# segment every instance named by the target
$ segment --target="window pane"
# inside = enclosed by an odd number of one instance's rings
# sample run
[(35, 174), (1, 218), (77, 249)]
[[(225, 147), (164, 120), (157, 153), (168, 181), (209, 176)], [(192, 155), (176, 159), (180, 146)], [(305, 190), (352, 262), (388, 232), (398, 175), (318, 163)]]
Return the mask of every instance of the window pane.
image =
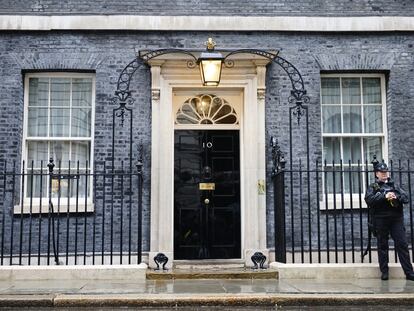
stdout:
[(217, 121), (217, 124), (236, 124), (237, 122), (237, 117), (233, 114), (229, 114), (231, 115), (226, 116), (223, 118)]
[(326, 133), (340, 133), (341, 131), (341, 111), (340, 106), (322, 106), (323, 128), (323, 132)]
[(69, 135), (69, 127), (70, 113), (70, 109), (56, 108), (51, 108), (50, 129), (50, 136), (53, 137), (68, 137)]
[(27, 186), (26, 193), (29, 199), (32, 195), (33, 192), (33, 198), (37, 198), (41, 196), (46, 198), (47, 186), (48, 178), (48, 174), (46, 170), (44, 170), (42, 175), (40, 170), (28, 170), (27, 182)]
[(55, 162), (56, 168), (57, 169), (59, 165), (59, 160), (61, 163), (61, 168), (67, 167), (68, 165), (70, 150), (70, 142), (52, 141), (50, 144), (50, 153), (53, 158)]
[(356, 106), (344, 105), (343, 108), (343, 124), (344, 122), (343, 129), (343, 133), (361, 133), (362, 131), (361, 109), (361, 106)]
[(88, 78), (83, 79), (77, 78), (72, 80), (72, 106), (89, 107), (91, 106), (92, 98), (92, 80)]
[(373, 157), (375, 154), (377, 158), (380, 162), (382, 158), (383, 160), (382, 147), (382, 138), (378, 137), (372, 137), (368, 138), (364, 138), (364, 155), (365, 159), (370, 163), (373, 159)]
[(338, 78), (322, 78), (321, 81), (321, 87), (322, 103), (323, 105), (328, 104), (334, 105), (335, 104), (340, 104), (340, 85), (339, 83), (340, 79)]
[(70, 104), (70, 79), (66, 78), (52, 78), (51, 81), (51, 106), (69, 106)]
[(91, 109), (89, 108), (73, 108), (72, 111), (72, 121), (71, 136), (74, 137), (90, 137), (91, 135)]
[(219, 109), (221, 109), (222, 105), (225, 104), (224, 100), (218, 97), (214, 97), (213, 101), (211, 102), (210, 113), (209, 115), (212, 116), (214, 116)]
[[(61, 173), (63, 177), (59, 179), (57, 178), (52, 180), (52, 184), (51, 191), (53, 198), (58, 198), (60, 193), (60, 198), (85, 198), (86, 188), (86, 180), (85, 171), (79, 170), (79, 179), (78, 176), (78, 172), (76, 167), (70, 170), (62, 170)], [(83, 212), (85, 207), (84, 201), (78, 201), (78, 211)], [(91, 191), (90, 184), (88, 184), (87, 192), (89, 197)], [(88, 176), (88, 182), (90, 182), (90, 176)], [(55, 205), (55, 212), (57, 209), (57, 205)], [(90, 173), (89, 169), (87, 173)]]
[(48, 106), (48, 98), (49, 94), (48, 90), (49, 86), (49, 79), (47, 78), (30, 78), (29, 83), (29, 106)]
[[(344, 181), (344, 190), (345, 194), (350, 192), (350, 187), (352, 184), (352, 193), (358, 193), (359, 191), (359, 183), (358, 177), (359, 173), (357, 167), (353, 167), (349, 168), (349, 166), (345, 166), (343, 175)], [(360, 178), (361, 186), (362, 188), (362, 183), (363, 177), (362, 174), (359, 178)], [(356, 206), (354, 205), (354, 207), (358, 207)]]
[(231, 106), (227, 104), (223, 104), (215, 114), (213, 119), (216, 120), (226, 115), (231, 113), (232, 112), (232, 108)]
[(177, 113), (176, 123), (179, 124), (193, 124), (197, 122), (195, 121), (194, 120), (189, 118), (188, 116), (181, 113), (179, 113), (178, 115)]
[(177, 117), (177, 121), (178, 123), (187, 124), (194, 124), (198, 123), (200, 116), (196, 114), (194, 110), (195, 104), (196, 103), (200, 101), (196, 98), (193, 98), (190, 103), (184, 103), (181, 109), (182, 113)]
[(47, 136), (48, 109), (46, 108), (28, 108), (28, 136), (31, 137)]
[(343, 138), (343, 151), (344, 159), (343, 157), (344, 164), (349, 163), (349, 160), (351, 160), (351, 163), (356, 163), (359, 161), (357, 160), (362, 161), (361, 150), (361, 138), (357, 137), (354, 137), (350, 138)]
[(90, 152), (90, 142), (73, 142), (72, 145), (72, 153), (71, 158), (76, 164), (73, 165), (77, 165), (77, 161), (79, 161), (79, 166), (82, 167), (86, 167), (86, 161), (88, 161), (88, 166), (90, 166), (90, 156), (89, 158)]
[(341, 102), (345, 105), (355, 105), (360, 104), (360, 79), (358, 78), (342, 78), (342, 98), (343, 102)]
[(31, 168), (32, 162), (33, 160), (33, 167), (36, 168), (40, 168), (41, 166), (41, 161), (43, 161), (43, 168), (45, 168), (48, 163), (49, 158), (48, 157), (48, 143), (46, 142), (40, 142), (28, 141), (27, 144), (28, 156), (26, 166), (27, 168)]
[(364, 104), (381, 104), (381, 95), (380, 78), (364, 78), (362, 79), (363, 91), (363, 96)]
[[(333, 193), (334, 191), (333, 190), (335, 186), (336, 193), (340, 193), (341, 185), (341, 172), (339, 167), (331, 167), (327, 166), (323, 168), (325, 169), (323, 170), (327, 171), (326, 176), (325, 173), (324, 173), (327, 190), (328, 193)], [(341, 208), (338, 205), (337, 206), (337, 208)], [(335, 180), (335, 185), (334, 183)]]
[[(89, 196), (90, 192), (90, 176), (87, 177), (88, 181), (88, 185), (87, 189), (86, 188), (86, 178), (85, 171), (82, 171), (79, 177), (79, 179), (71, 179), (70, 182), (70, 196), (73, 198), (77, 198), (75, 197), (81, 198), (85, 198), (85, 197), (86, 189), (88, 193)], [(80, 211), (84, 211), (85, 208), (84, 201), (79, 201), (78, 207)], [(76, 173), (73, 169), (72, 174)]]
[(334, 162), (338, 164), (341, 158), (340, 145), (340, 140), (339, 138), (325, 137), (323, 140), (323, 157), (326, 161), (328, 165), (332, 163), (332, 161), (336, 161)]
[[(51, 186), (51, 193), (53, 198), (58, 198), (60, 194), (60, 198), (67, 198), (68, 196), (68, 186), (69, 180), (66, 176), (66, 178), (54, 179), (52, 179)], [(64, 170), (61, 170), (61, 176), (65, 176), (62, 174), (67, 174), (68, 172)], [(57, 203), (54, 207), (56, 213), (58, 207)], [(61, 208), (62, 206), (62, 201), (61, 203)]]
[(364, 106), (364, 127), (365, 133), (382, 133), (383, 129), (382, 128), (382, 106), (378, 106), (376, 105), (374, 106)]

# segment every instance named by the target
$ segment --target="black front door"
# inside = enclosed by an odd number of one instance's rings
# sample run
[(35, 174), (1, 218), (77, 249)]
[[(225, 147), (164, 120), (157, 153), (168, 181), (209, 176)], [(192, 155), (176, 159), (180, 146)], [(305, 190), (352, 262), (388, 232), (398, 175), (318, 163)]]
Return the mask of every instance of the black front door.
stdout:
[(174, 259), (218, 259), (241, 258), (240, 205), (239, 140), (239, 131), (235, 130), (175, 130), (174, 202)]

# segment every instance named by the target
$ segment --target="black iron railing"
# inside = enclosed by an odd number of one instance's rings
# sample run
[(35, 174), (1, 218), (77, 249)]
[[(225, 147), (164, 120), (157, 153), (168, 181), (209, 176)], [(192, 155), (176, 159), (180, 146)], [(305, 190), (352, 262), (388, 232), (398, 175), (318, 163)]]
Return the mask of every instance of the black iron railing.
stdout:
[(92, 168), (87, 163), (55, 163), (51, 159), (49, 163), (39, 162), (37, 167), (32, 161), (28, 166), (22, 162), (22, 170), (17, 170), (16, 162), (11, 163), (5, 162), (0, 172), (0, 265), (42, 265), (59, 264), (72, 265), (131, 264), (142, 263), (142, 198), (143, 192), (142, 161), (138, 160), (134, 168), (129, 163), (125, 166), (123, 162), (117, 163), (119, 168), (113, 168), (113, 163), (95, 162)]
[[(363, 254), (369, 244), (369, 239), (372, 238), (372, 247), (368, 249), (368, 253), (365, 262), (377, 262), (376, 239), (369, 234), (368, 221), (368, 208), (364, 200), (366, 188), (375, 179), (371, 163), (342, 163), (313, 163), (308, 169), (308, 164), (300, 162), (290, 165), (285, 165), (284, 161), (273, 161), (280, 164), (273, 172), (275, 229), (274, 233), (275, 251), (276, 260), (282, 262), (305, 263), (357, 263), (362, 261)], [(411, 251), (411, 256), (414, 256), (414, 241), (413, 210), (414, 186), (412, 178), (414, 171), (410, 165), (410, 161), (390, 162), (391, 176), (409, 195), (409, 203), (404, 206), (404, 216), (407, 238)], [(393, 247), (393, 243), (390, 239), (391, 259), (397, 262), (397, 257)]]

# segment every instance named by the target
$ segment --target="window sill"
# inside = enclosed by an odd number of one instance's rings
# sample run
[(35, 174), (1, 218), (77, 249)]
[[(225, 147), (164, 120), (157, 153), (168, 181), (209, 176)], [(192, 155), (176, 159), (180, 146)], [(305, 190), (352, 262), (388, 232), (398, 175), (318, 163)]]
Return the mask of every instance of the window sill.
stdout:
[(340, 197), (335, 199), (337, 200), (328, 198), (327, 202), (326, 200), (319, 201), (319, 206), (320, 210), (331, 211), (336, 210), (336, 211), (344, 209), (345, 210), (351, 210), (351, 206), (353, 210), (365, 209), (369, 208), (368, 207), (365, 202), (364, 198), (362, 198), (361, 204), (360, 206), (360, 201), (358, 197), (354, 199), (350, 200), (349, 198), (342, 201)]
[[(54, 214), (79, 213), (87, 213), (94, 212), (94, 204), (90, 201), (86, 203), (86, 207), (84, 201), (78, 203), (77, 206), (75, 202), (71, 202), (68, 204), (60, 204), (59, 209), (57, 202), (53, 202), (54, 208)], [(28, 202), (21, 205), (15, 205), (13, 211), (14, 215), (18, 215), (25, 214), (23, 215), (35, 214), (49, 214), (49, 207), (47, 199), (41, 205), (32, 201), (32, 205)]]

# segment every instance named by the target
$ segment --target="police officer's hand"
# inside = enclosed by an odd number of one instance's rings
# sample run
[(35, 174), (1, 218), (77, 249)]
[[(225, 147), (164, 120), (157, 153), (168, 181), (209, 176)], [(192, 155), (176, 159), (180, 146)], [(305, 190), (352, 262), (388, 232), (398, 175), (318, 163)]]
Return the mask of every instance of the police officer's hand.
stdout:
[(397, 199), (396, 194), (393, 192), (390, 192), (386, 193), (385, 197), (387, 198), (385, 199)]

